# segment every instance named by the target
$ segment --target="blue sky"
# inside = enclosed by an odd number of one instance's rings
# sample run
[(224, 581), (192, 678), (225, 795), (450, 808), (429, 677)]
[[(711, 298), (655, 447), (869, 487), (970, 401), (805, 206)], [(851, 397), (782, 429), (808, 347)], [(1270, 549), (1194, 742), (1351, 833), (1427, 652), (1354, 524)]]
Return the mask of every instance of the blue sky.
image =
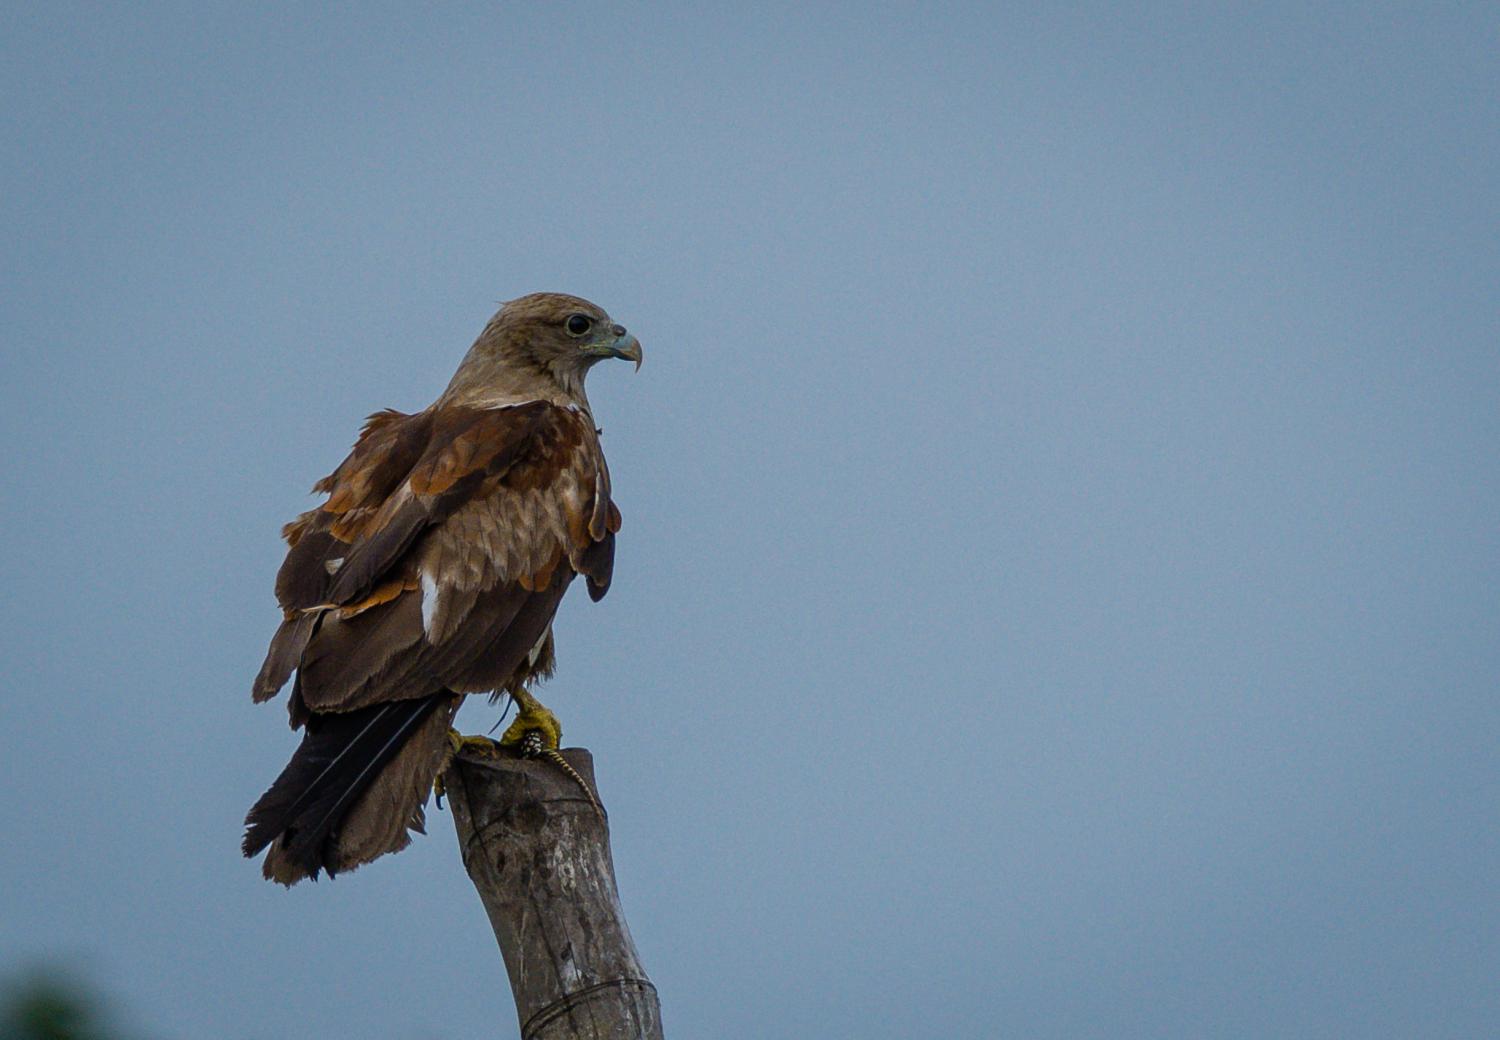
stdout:
[[(9, 5), (0, 30), (2, 433), (10, 449), (1, 504), (6, 792), (0, 807), (0, 972), (56, 960), (94, 977), (140, 1031), (167, 1038), (515, 1035), (504, 971), (443, 813), (413, 849), (333, 882), (281, 891), (237, 855), (240, 819), (294, 746), (279, 707), (252, 707), (247, 690), (275, 622), (276, 535), (374, 409), (426, 406), (499, 301), (540, 288), (589, 296), (642, 337), (646, 367), (596, 370), (590, 386), (626, 521), (609, 598), (569, 597), (558, 620), (560, 672), (543, 696), (597, 761), (625, 907), (673, 1036), (1472, 1037), (1500, 1031), (1495, 678), (1500, 668), (1497, 14), (1480, 6), (1145, 7), (540, 5), (532, 7)], [(460, 722), (481, 731), (495, 716), (476, 703)]]

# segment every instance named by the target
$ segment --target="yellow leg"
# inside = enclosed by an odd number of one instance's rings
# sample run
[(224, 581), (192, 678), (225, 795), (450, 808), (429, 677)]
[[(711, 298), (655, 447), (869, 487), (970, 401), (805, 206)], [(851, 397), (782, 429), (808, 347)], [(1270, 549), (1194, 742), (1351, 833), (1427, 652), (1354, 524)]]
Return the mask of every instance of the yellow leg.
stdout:
[(531, 758), (546, 757), (578, 785), (596, 811), (603, 815), (603, 810), (593, 792), (583, 778), (559, 751), (562, 733), (560, 724), (554, 715), (548, 710), (526, 689), (522, 688), (513, 694), (519, 710), (518, 716), (502, 735), (499, 743), (503, 746), (519, 746), (523, 755)]
[[(467, 752), (483, 757), (494, 757), (498, 752), (498, 744), (488, 737), (477, 735), (464, 735), (450, 727), (446, 734), (446, 738), (455, 756), (462, 753)], [(441, 770), (432, 782), (437, 808), (442, 809), (442, 800), (446, 792)]]
[(487, 736), (460, 734), (456, 729), (450, 728), (447, 733), (447, 739), (455, 755), (467, 752), (478, 754), (482, 756), (492, 756), (496, 753), (497, 743)]
[(531, 757), (560, 747), (562, 732), (560, 722), (530, 692), (522, 688), (513, 694), (519, 711), (517, 717), (501, 736), (499, 742), (501, 746), (518, 746)]
[[(516, 748), (528, 758), (546, 757), (578, 785), (596, 811), (603, 815), (603, 811), (596, 797), (584, 779), (560, 753), (561, 727), (556, 717), (529, 692), (523, 688), (513, 694), (520, 713), (497, 742), (481, 736), (464, 736), (450, 728), (447, 737), (456, 754), (466, 751), (478, 752), (481, 756), (493, 756), (499, 747)], [(440, 807), (444, 792), (441, 773), (433, 783)]]

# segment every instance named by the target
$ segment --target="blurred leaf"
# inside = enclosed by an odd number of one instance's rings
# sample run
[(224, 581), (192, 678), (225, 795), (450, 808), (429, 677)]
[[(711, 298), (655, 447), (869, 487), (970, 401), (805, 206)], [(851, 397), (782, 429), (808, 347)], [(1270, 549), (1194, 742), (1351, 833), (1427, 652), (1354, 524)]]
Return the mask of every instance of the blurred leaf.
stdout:
[(108, 1021), (109, 1017), (99, 1000), (86, 986), (64, 973), (53, 970), (38, 970), (5, 986), (0, 1001), (0, 1040), (111, 1040), (121, 1035)]

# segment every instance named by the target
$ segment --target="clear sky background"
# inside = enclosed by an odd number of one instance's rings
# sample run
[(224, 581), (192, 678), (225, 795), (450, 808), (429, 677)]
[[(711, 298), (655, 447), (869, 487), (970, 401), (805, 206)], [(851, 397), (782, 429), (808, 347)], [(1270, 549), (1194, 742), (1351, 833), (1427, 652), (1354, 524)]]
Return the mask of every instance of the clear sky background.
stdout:
[[(515, 1036), (505, 971), (443, 812), (413, 849), (332, 882), (281, 890), (237, 853), (242, 816), (294, 747), (281, 704), (252, 707), (247, 691), (274, 625), (278, 530), (346, 451), (367, 412), (427, 405), (499, 302), (539, 288), (587, 295), (641, 336), (647, 364), (596, 369), (591, 388), (625, 517), (613, 592), (600, 606), (574, 591), (558, 620), (561, 672), (544, 695), (597, 761), (625, 906), (673, 1037), (1475, 1037), (1500, 1033), (1500, 707), (1500, 190), (1500, 16), (1491, 5), (1042, 5), (594, 5), (474, 6), (9, 5), (0, 16), (3, 625), (0, 973), (44, 960), (77, 966), (115, 998), (138, 1033), (172, 1039)], [(496, 713), (475, 703), (460, 723), (483, 731)]]

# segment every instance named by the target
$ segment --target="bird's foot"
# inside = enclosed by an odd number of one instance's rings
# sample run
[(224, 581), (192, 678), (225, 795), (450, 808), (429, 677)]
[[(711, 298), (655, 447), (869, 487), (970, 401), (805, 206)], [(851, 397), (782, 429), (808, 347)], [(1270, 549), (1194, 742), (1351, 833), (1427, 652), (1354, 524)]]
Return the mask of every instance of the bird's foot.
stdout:
[[(454, 730), (449, 731), (448, 738), (456, 753), (473, 750), (483, 757), (493, 757), (502, 748), (515, 748), (526, 758), (546, 758), (577, 784), (595, 810), (603, 817), (603, 809), (587, 782), (560, 752), (561, 726), (556, 717), (525, 691), (516, 699), (522, 710), (496, 742), (486, 737), (462, 736)], [(434, 785), (440, 808), (443, 792), (442, 778), (440, 774)]]
[(498, 752), (499, 745), (492, 739), (486, 736), (478, 735), (462, 735), (455, 729), (450, 728), (446, 734), (448, 742), (453, 749), (455, 755), (467, 752), (484, 757), (494, 757)]
[(525, 757), (534, 758), (550, 751), (555, 752), (560, 746), (562, 732), (560, 723), (552, 713), (533, 700), (532, 705), (521, 711), (501, 736), (498, 743), (505, 747), (517, 747)]
[[(460, 734), (456, 729), (450, 728), (446, 734), (446, 738), (455, 756), (467, 752), (473, 755), (492, 758), (498, 755), (499, 749), (497, 742), (486, 736)], [(444, 772), (439, 772), (432, 783), (437, 808), (442, 809), (442, 801), (445, 794)]]
[(501, 746), (516, 746), (525, 758), (546, 757), (581, 789), (594, 809), (603, 817), (603, 810), (589, 785), (559, 750), (561, 741), (561, 726), (555, 716), (538, 702), (525, 688), (512, 693), (521, 712), (500, 738)]

